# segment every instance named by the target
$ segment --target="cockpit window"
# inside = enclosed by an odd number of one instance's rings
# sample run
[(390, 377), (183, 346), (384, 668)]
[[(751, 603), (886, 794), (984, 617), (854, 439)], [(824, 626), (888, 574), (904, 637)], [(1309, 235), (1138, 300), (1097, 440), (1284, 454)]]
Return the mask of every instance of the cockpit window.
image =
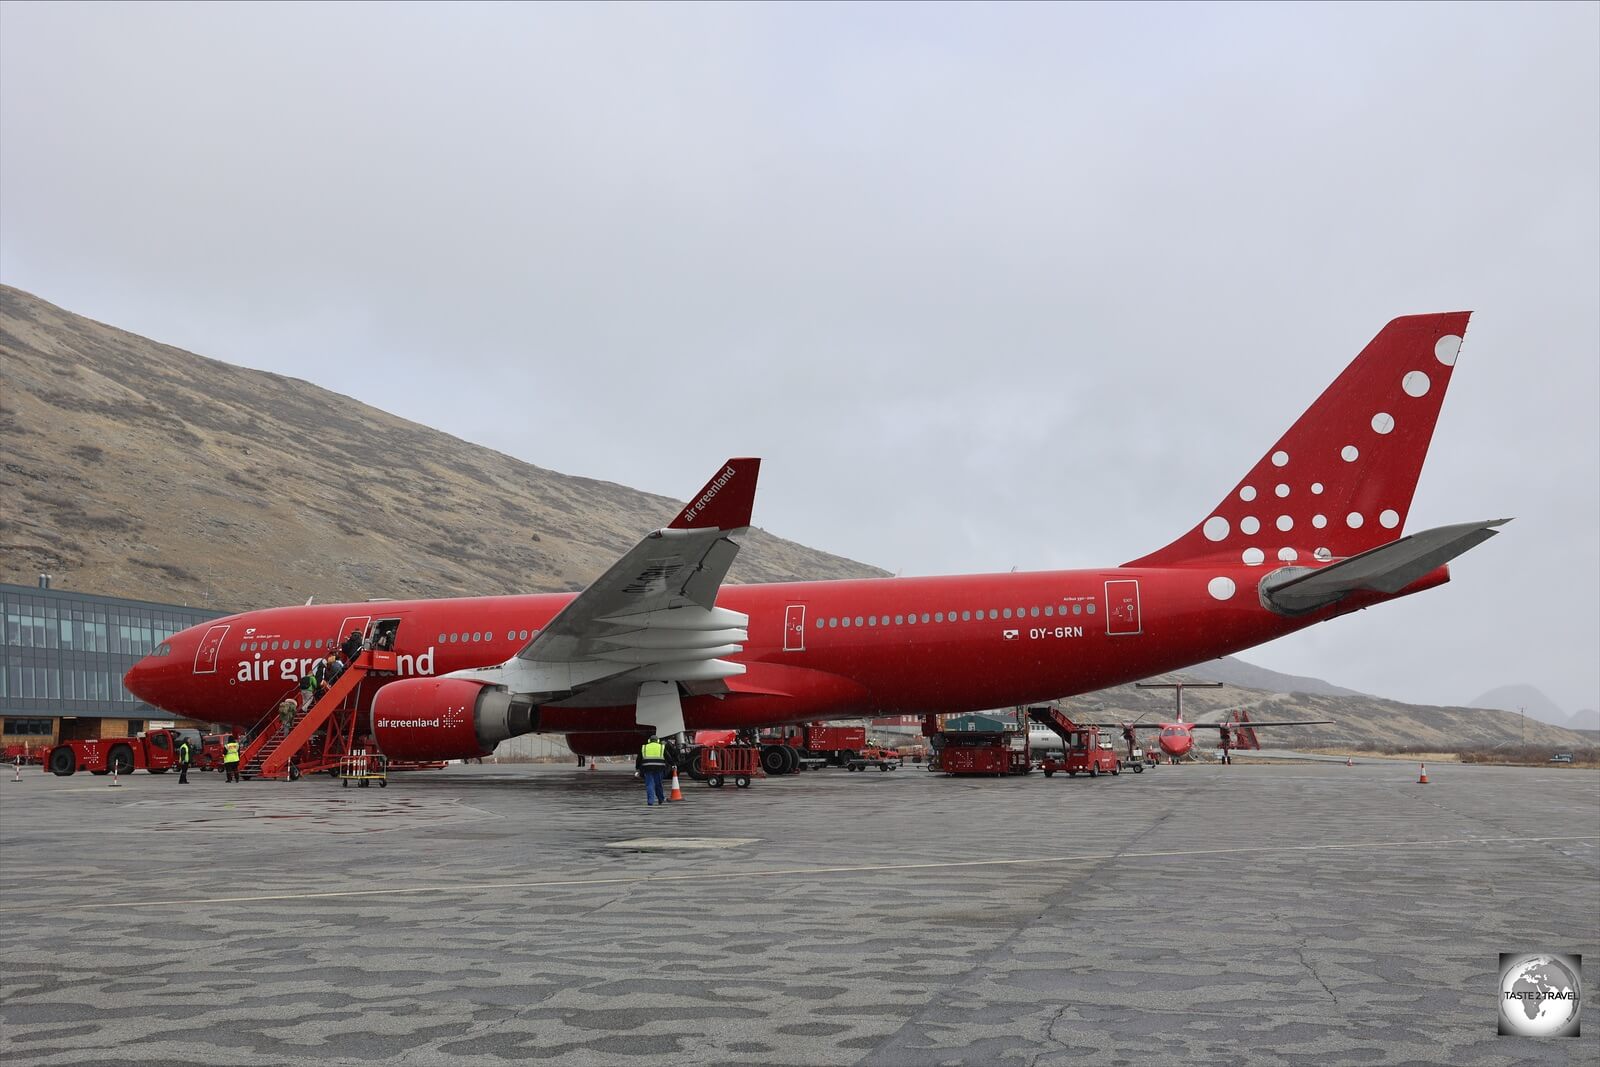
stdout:
[(170, 655), (172, 651), (171, 645), (166, 642), (162, 642), (155, 649), (151, 655), (155, 657), (162, 657)]

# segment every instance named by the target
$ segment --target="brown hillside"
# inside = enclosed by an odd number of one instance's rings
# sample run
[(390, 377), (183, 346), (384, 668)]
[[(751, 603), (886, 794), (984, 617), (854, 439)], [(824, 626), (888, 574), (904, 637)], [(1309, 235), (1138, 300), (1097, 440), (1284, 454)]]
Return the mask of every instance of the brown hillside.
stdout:
[[(531, 592), (582, 588), (647, 531), (670, 520), (679, 502), (619, 485), (559, 474), (397, 417), (305, 382), (208, 359), (78, 316), (13, 287), (0, 286), (0, 580), (31, 585), (38, 573), (54, 573), (59, 584), (92, 592), (231, 609), (300, 602)], [(883, 571), (752, 530), (733, 570), (733, 581), (866, 577)], [(344, 483), (335, 493), (306, 492), (313, 471), (342, 471)]]

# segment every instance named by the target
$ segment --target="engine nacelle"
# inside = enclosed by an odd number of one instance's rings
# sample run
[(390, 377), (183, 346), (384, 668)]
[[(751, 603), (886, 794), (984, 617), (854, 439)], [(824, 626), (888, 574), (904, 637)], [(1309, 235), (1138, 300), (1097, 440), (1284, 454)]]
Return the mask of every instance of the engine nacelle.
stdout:
[(443, 677), (396, 680), (383, 686), (374, 697), (369, 714), (370, 733), (379, 751), (393, 759), (427, 761), (471, 758), (491, 753), (502, 740), (533, 731), (537, 726), (537, 707), (514, 699), (504, 688), (466, 679)]

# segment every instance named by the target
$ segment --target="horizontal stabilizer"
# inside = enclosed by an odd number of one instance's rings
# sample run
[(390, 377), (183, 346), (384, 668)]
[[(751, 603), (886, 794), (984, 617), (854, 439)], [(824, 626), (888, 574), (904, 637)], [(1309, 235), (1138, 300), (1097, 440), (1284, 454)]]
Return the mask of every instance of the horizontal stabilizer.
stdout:
[(1289, 568), (1262, 581), (1261, 594), (1267, 605), (1283, 614), (1296, 615), (1325, 606), (1356, 590), (1370, 590), (1392, 595), (1497, 533), (1497, 528), (1511, 519), (1498, 519), (1440, 527), (1413, 534), (1319, 569)]

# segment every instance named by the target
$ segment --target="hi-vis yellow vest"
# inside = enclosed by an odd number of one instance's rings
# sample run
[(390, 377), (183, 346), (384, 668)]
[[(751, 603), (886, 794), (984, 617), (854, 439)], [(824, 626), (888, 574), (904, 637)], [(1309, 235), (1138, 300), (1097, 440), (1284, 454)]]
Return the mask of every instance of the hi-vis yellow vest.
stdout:
[(239, 747), (237, 742), (228, 742), (225, 746), (224, 763), (233, 763), (239, 761)]
[(664, 761), (665, 755), (665, 749), (663, 743), (656, 741), (645, 742), (641, 750), (641, 755), (644, 760), (657, 760)]

